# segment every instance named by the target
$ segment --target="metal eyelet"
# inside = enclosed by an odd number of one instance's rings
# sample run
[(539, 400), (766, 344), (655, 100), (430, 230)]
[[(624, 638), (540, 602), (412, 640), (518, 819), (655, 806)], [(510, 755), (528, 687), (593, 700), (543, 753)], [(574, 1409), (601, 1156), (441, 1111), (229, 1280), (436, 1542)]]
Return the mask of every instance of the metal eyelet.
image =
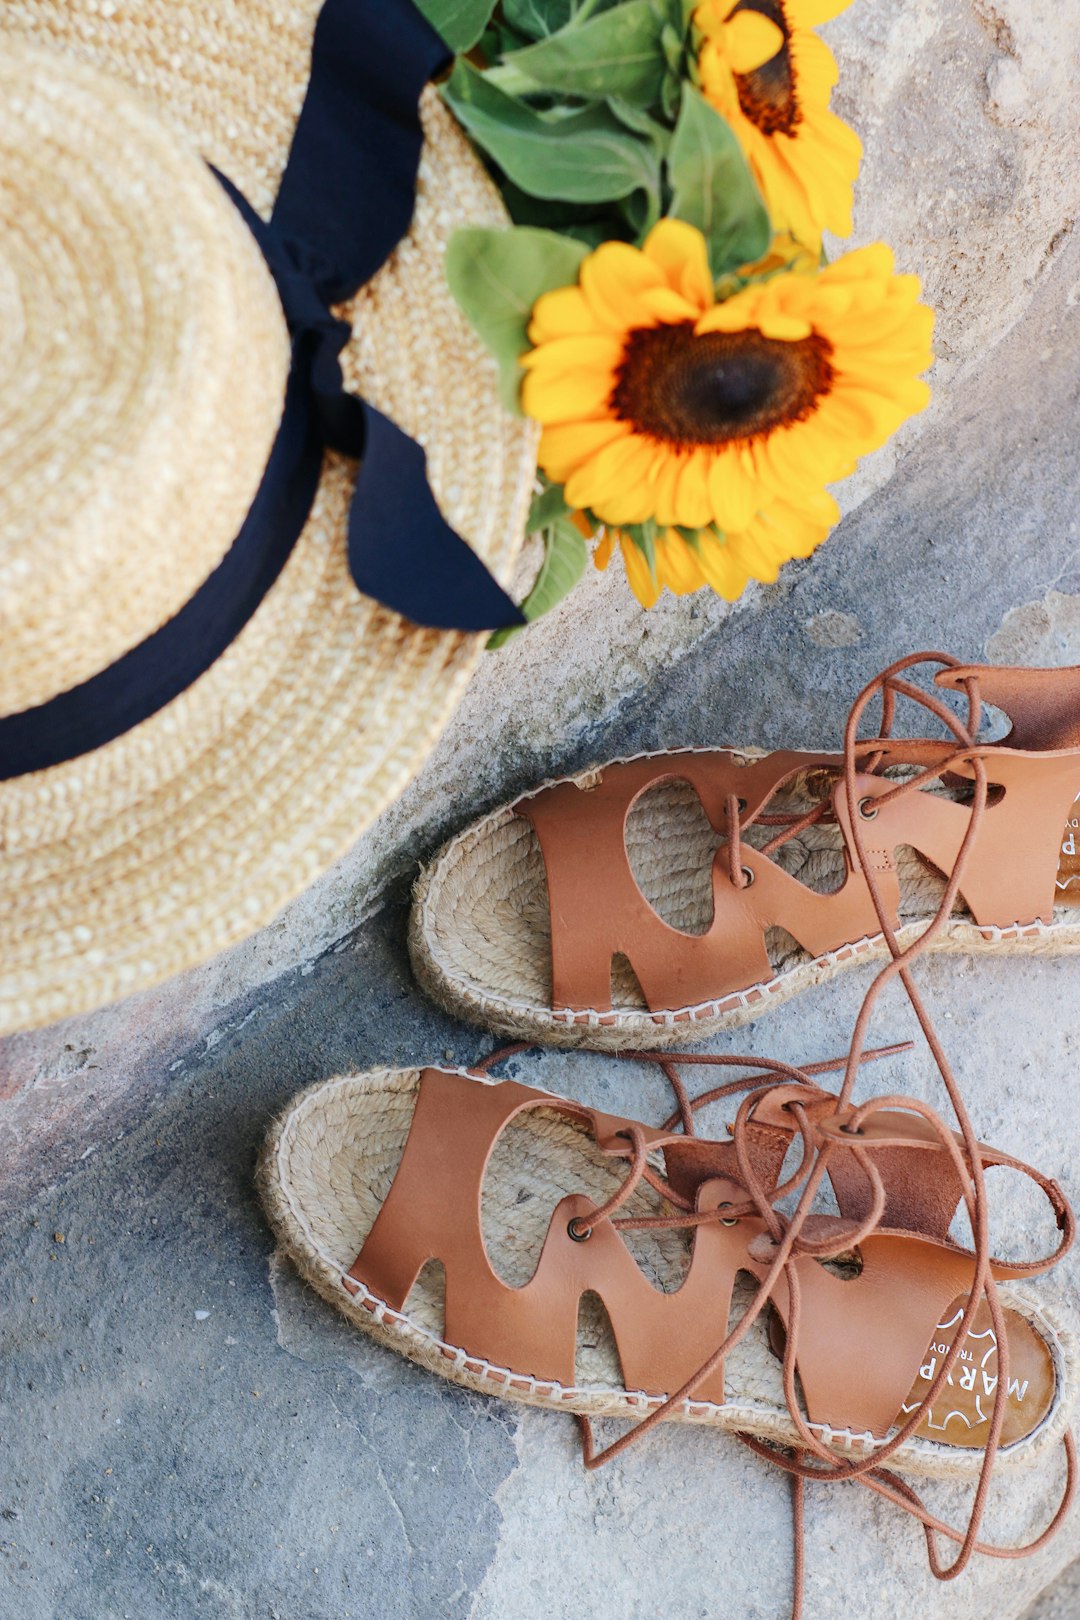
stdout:
[(754, 870), (744, 864), (741, 868), (742, 873), (746, 881), (743, 887), (747, 888), (753, 885), (756, 875)]
[[(858, 804), (858, 811), (861, 819), (868, 821), (875, 819), (879, 812), (877, 807), (873, 803), (873, 799), (868, 796), (861, 799)], [(871, 805), (873, 808), (866, 808)]]
[(579, 1243), (587, 1242), (592, 1237), (592, 1227), (581, 1228), (579, 1218), (575, 1217), (568, 1222), (567, 1229), (568, 1234), (572, 1241)]
[(742, 814), (746, 812), (747, 808), (747, 800), (742, 797), (737, 797), (737, 808), (739, 813)]
[[(721, 1224), (727, 1227), (733, 1227), (739, 1224), (738, 1219), (736, 1218), (721, 1217)], [(717, 1209), (732, 1208), (732, 1201), (728, 1200), (718, 1204)]]

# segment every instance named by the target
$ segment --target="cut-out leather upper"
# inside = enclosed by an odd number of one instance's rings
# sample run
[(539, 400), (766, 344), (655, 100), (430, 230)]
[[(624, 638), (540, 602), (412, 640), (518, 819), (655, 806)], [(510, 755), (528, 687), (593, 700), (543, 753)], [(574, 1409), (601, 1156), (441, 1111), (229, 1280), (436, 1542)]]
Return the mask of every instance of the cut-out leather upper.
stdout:
[[(871, 812), (860, 828), (866, 861), (860, 861), (852, 831), (842, 755), (780, 751), (744, 764), (732, 751), (686, 752), (613, 763), (581, 784), (561, 781), (519, 801), (513, 809), (535, 829), (544, 860), (551, 923), (552, 1007), (559, 1011), (611, 1011), (611, 958), (627, 957), (651, 1012), (696, 1008), (766, 981), (773, 975), (764, 940), (767, 928), (781, 927), (815, 958), (881, 933), (865, 874), (870, 867), (894, 927), (899, 916), (896, 848), (910, 845), (945, 875), (953, 869), (970, 824), (970, 806), (938, 793), (915, 791), (877, 807), (872, 801), (891, 793), (897, 784), (879, 773), (893, 764), (932, 769), (954, 756), (953, 744), (885, 739), (858, 745), (859, 759), (874, 762), (874, 773), (855, 772), (854, 798)], [(938, 684), (957, 687), (975, 674), (987, 698), (1015, 718), (1007, 744), (978, 745), (993, 791), (964, 865), (961, 895), (977, 925), (1008, 928), (1053, 920), (1062, 831), (1080, 790), (1080, 670), (1013, 670), (977, 667), (943, 671)], [(836, 893), (819, 894), (746, 843), (739, 850), (749, 882), (733, 883), (721, 845), (712, 866), (713, 920), (706, 933), (689, 935), (667, 924), (644, 898), (626, 852), (626, 822), (634, 803), (650, 788), (672, 778), (691, 783), (716, 834), (731, 836), (727, 809), (733, 796), (749, 822), (781, 787), (803, 773), (821, 769), (835, 775), (830, 812), (842, 831), (847, 876)], [(972, 765), (953, 761), (951, 777), (974, 779)]]
[[(593, 1212), (589, 1198), (571, 1194), (555, 1204), (535, 1273), (523, 1287), (511, 1287), (497, 1277), (486, 1254), (481, 1223), (481, 1187), (492, 1148), (510, 1121), (529, 1108), (552, 1108), (583, 1121), (604, 1153), (623, 1158), (629, 1122), (509, 1081), (488, 1084), (431, 1068), (422, 1075), (409, 1136), (393, 1185), (348, 1277), (400, 1311), (426, 1262), (440, 1260), (446, 1272), (445, 1342), (519, 1377), (573, 1387), (579, 1301), (587, 1290), (599, 1295), (611, 1320), (626, 1388), (660, 1396), (680, 1388), (724, 1341), (736, 1275), (745, 1270), (760, 1281), (769, 1269), (767, 1228), (756, 1215), (695, 1227), (689, 1271), (678, 1291), (662, 1293), (647, 1280), (617, 1230), (601, 1221), (586, 1242), (573, 1240), (567, 1227)], [(961, 1191), (956, 1171), (922, 1122), (900, 1113), (877, 1113), (865, 1122), (860, 1140), (871, 1145), (888, 1191), (887, 1221), (860, 1245), (862, 1268), (857, 1279), (843, 1280), (807, 1254), (796, 1261), (802, 1300), (798, 1366), (811, 1422), (883, 1436), (896, 1418), (947, 1308), (971, 1286), (972, 1258), (946, 1236)], [(746, 1200), (733, 1143), (688, 1136), (663, 1148), (669, 1183), (702, 1210)], [(754, 1171), (766, 1186), (774, 1188), (795, 1127), (784, 1106), (793, 1094), (804, 1100), (827, 1134), (835, 1098), (782, 1086), (767, 1096), (746, 1137)], [(834, 1154), (831, 1172), (842, 1222), (857, 1224), (866, 1213), (866, 1179), (843, 1154)], [(695, 1389), (695, 1399), (724, 1403), (724, 1370), (721, 1364)], [(771, 1297), (782, 1319), (789, 1315), (788, 1284), (781, 1275)], [(1027, 1275), (1043, 1264), (993, 1267), (996, 1278)], [(1012, 1162), (985, 1148), (984, 1163)], [(657, 1142), (668, 1133), (645, 1128), (646, 1141)]]

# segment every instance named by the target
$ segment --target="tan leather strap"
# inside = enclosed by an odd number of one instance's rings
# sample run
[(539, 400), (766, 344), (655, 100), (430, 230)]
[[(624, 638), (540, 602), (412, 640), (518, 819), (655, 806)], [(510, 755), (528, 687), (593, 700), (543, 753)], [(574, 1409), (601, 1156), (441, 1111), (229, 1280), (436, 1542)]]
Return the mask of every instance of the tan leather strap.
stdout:
[(764, 930), (774, 922), (789, 928), (805, 948), (817, 955), (877, 930), (866, 890), (853, 873), (837, 895), (819, 896), (752, 849), (743, 850), (754, 876), (752, 887), (735, 888), (720, 858), (713, 867), (714, 920), (707, 933), (692, 937), (665, 924), (642, 895), (626, 857), (625, 823), (633, 804), (647, 788), (665, 780), (688, 780), (696, 790), (714, 830), (726, 830), (726, 802), (733, 793), (744, 798), (749, 817), (791, 776), (816, 766), (839, 768), (838, 756), (780, 753), (741, 767), (730, 752), (680, 754), (607, 766), (595, 786), (561, 783), (519, 802), (514, 809), (535, 829), (545, 861), (551, 922), (554, 1008), (610, 1010), (610, 963), (616, 952), (627, 955), (651, 1010), (696, 1006), (768, 977), (771, 971), (764, 943)]
[[(422, 1076), (416, 1109), (400, 1168), (369, 1236), (348, 1275), (400, 1310), (423, 1265), (432, 1258), (443, 1262), (446, 1278), (445, 1339), (473, 1356), (545, 1382), (573, 1386), (578, 1309), (581, 1295), (591, 1289), (600, 1295), (611, 1317), (627, 1388), (658, 1393), (693, 1373), (725, 1333), (734, 1274), (729, 1229), (717, 1224), (698, 1228), (689, 1275), (676, 1295), (666, 1296), (653, 1289), (610, 1224), (598, 1225), (587, 1244), (571, 1239), (568, 1228), (572, 1219), (590, 1216), (593, 1206), (584, 1197), (566, 1197), (555, 1207), (535, 1274), (523, 1288), (508, 1287), (493, 1272), (482, 1241), (480, 1197), (484, 1171), (496, 1138), (515, 1116), (532, 1107), (553, 1108), (589, 1123), (599, 1141), (632, 1123), (600, 1115), (512, 1082), (482, 1086), (457, 1074), (428, 1069)], [(701, 1398), (723, 1401), (722, 1370)], [(701, 1195), (719, 1197), (726, 1187), (714, 1184)]]
[(1080, 666), (1057, 668), (1038, 668), (990, 665), (957, 665), (940, 672), (934, 679), (938, 687), (945, 690), (963, 691), (965, 683), (976, 682), (981, 700), (1002, 710), (1013, 722), (1008, 742), (1015, 748), (1029, 750), (1059, 750), (1080, 748)]
[[(942, 779), (961, 784), (985, 770), (988, 788), (975, 839), (968, 848), (960, 894), (978, 925), (1008, 928), (1053, 920), (1062, 833), (1080, 789), (1080, 670), (1047, 671), (958, 666), (939, 673), (936, 684), (955, 690), (973, 689), (971, 712), (978, 724), (979, 682), (990, 701), (1012, 708), (1015, 724), (1008, 744), (976, 743), (973, 729), (957, 725), (943, 703), (888, 672), (877, 681), (887, 695), (882, 731), (892, 724), (896, 694), (913, 698), (949, 725), (956, 743), (880, 738), (862, 741), (845, 756), (782, 751), (744, 765), (729, 751), (671, 754), (611, 764), (586, 783), (561, 782), (519, 801), (514, 808), (536, 831), (545, 865), (551, 923), (552, 1005), (557, 1010), (610, 1011), (612, 957), (621, 953), (630, 961), (651, 1012), (704, 1005), (766, 981), (772, 972), (765, 944), (766, 929), (781, 926), (812, 956), (823, 956), (881, 932), (868, 874), (891, 927), (897, 922), (896, 849), (910, 845), (947, 876), (953, 870), (971, 824), (971, 806), (926, 789)], [(705, 934), (691, 936), (664, 923), (642, 894), (626, 857), (626, 821), (635, 803), (647, 789), (669, 780), (685, 780), (695, 789), (712, 828), (726, 840), (712, 867), (713, 919)], [(835, 819), (843, 833), (848, 871), (840, 890), (824, 896), (788, 875), (769, 856), (806, 824)], [(817, 769), (834, 784), (816, 809), (798, 820), (772, 815), (767, 807), (791, 778)], [(752, 825), (789, 824), (758, 852), (744, 841)], [(918, 779), (898, 784), (881, 773), (899, 764), (920, 770)]]
[[(543, 1382), (573, 1386), (578, 1305), (587, 1290), (601, 1297), (612, 1324), (626, 1387), (657, 1396), (688, 1381), (725, 1340), (735, 1277), (741, 1269), (765, 1281), (774, 1251), (767, 1217), (801, 1107), (825, 1141), (836, 1116), (836, 1099), (807, 1081), (757, 1088), (731, 1142), (678, 1136), (575, 1104), (511, 1081), (484, 1085), (459, 1073), (425, 1069), (403, 1157), (387, 1198), (348, 1276), (400, 1311), (424, 1264), (438, 1259), (446, 1270), (445, 1340), (472, 1357)], [(881, 1230), (863, 1241), (863, 1270), (857, 1280), (840, 1282), (810, 1253), (798, 1254), (769, 1290), (774, 1306), (788, 1320), (792, 1268), (802, 1292), (805, 1320), (796, 1358), (811, 1422), (883, 1436), (897, 1416), (945, 1308), (971, 1285), (974, 1259), (945, 1236), (919, 1229), (920, 1208), (938, 1224), (939, 1185), (954, 1178), (943, 1174), (941, 1142), (920, 1115), (876, 1110), (829, 1160), (829, 1173), (848, 1205), (839, 1224), (824, 1218), (808, 1233), (815, 1249), (843, 1249), (866, 1218), (866, 1170), (855, 1164), (853, 1177), (838, 1167), (870, 1151), (886, 1185), (900, 1169), (892, 1203), (912, 1222), (910, 1231)], [(605, 1153), (634, 1162), (632, 1176), (606, 1208), (573, 1193), (556, 1203), (535, 1272), (524, 1286), (510, 1287), (494, 1273), (484, 1246), (481, 1222), (482, 1180), (497, 1138), (511, 1121), (530, 1108), (548, 1108), (582, 1121)], [(661, 1294), (646, 1279), (620, 1236), (620, 1229), (659, 1225), (691, 1226), (694, 1241), (687, 1277), (675, 1294)], [(646, 1171), (646, 1154), (661, 1149), (667, 1177), (653, 1182), (688, 1214), (618, 1220), (614, 1214)], [(695, 1398), (724, 1403), (724, 1372), (722, 1359), (695, 1385)], [(1015, 1275), (1011, 1267), (994, 1265), (995, 1274)]]

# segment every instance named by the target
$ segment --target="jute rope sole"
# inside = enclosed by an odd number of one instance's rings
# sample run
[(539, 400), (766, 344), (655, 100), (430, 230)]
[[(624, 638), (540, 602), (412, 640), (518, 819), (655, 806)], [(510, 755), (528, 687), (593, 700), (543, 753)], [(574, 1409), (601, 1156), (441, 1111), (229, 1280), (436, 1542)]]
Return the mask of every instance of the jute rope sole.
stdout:
[[(534, 831), (510, 805), (499, 808), (447, 843), (417, 880), (409, 931), (410, 954), (417, 978), (428, 994), (450, 1013), (509, 1037), (565, 1047), (585, 1046), (603, 1050), (673, 1047), (751, 1022), (772, 1008), (858, 964), (887, 958), (888, 948), (881, 934), (855, 941), (829, 954), (812, 958), (783, 929), (771, 929), (765, 938), (774, 974), (738, 992), (700, 1005), (649, 1012), (628, 963), (616, 959), (612, 969), (612, 1010), (551, 1008), (550, 922), (543, 859)], [(711, 867), (719, 840), (690, 785), (670, 780), (646, 791), (632, 808), (625, 828), (628, 859), (643, 895), (667, 923), (692, 935), (706, 931), (712, 920)], [(1080, 952), (1080, 908), (1060, 906), (1053, 922), (1006, 929), (980, 926), (960, 909), (928, 949), (945, 953), (1055, 955)], [(775, 857), (786, 870), (821, 893), (838, 887), (846, 873), (838, 828), (818, 825), (781, 848)], [(897, 851), (901, 891), (901, 945), (911, 944), (934, 913), (943, 890), (943, 878), (912, 849)], [(775, 809), (806, 809), (813, 801), (798, 780), (774, 801)], [(746, 841), (761, 844), (773, 829), (754, 828)], [(596, 770), (557, 780), (588, 785)], [(747, 763), (763, 754), (748, 748), (738, 753)]]
[[(576, 1382), (572, 1387), (539, 1380), (524, 1370), (494, 1365), (444, 1340), (442, 1267), (426, 1265), (401, 1311), (362, 1287), (354, 1297), (341, 1279), (359, 1251), (389, 1190), (402, 1154), (420, 1080), (420, 1070), (382, 1070), (325, 1081), (301, 1093), (271, 1128), (256, 1171), (260, 1194), (281, 1249), (315, 1291), (376, 1341), (455, 1384), (526, 1404), (598, 1417), (640, 1420), (664, 1398), (623, 1387), (613, 1339), (600, 1301), (586, 1294), (579, 1316)], [(521, 1286), (533, 1272), (553, 1206), (568, 1192), (582, 1192), (599, 1203), (620, 1179), (583, 1129), (563, 1115), (537, 1108), (515, 1120), (496, 1144), (484, 1182), (482, 1201), (484, 1239), (492, 1267), (505, 1283)], [(780, 1365), (768, 1348), (762, 1323), (727, 1361), (725, 1405), (689, 1400), (674, 1414), (677, 1420), (750, 1434), (787, 1446), (798, 1440), (783, 1400)], [(1013, 1286), (1000, 1290), (1004, 1306), (1029, 1322), (1049, 1346), (1056, 1377), (1055, 1403), (1043, 1423), (1029, 1437), (1000, 1452), (1000, 1468), (1030, 1467), (1057, 1447), (1069, 1418), (1080, 1362), (1078, 1343), (1027, 1290)], [(973, 1477), (981, 1453), (916, 1436), (899, 1449), (889, 1466), (908, 1474), (955, 1479)], [(670, 1292), (684, 1277), (690, 1253), (681, 1232), (625, 1233), (636, 1259), (654, 1286)], [(876, 1443), (869, 1434), (817, 1426), (822, 1438), (840, 1454), (861, 1456)], [(632, 1196), (624, 1214), (657, 1212), (648, 1189)], [(751, 1290), (749, 1282), (732, 1303), (736, 1319)], [(477, 1085), (494, 1083), (472, 1076)]]

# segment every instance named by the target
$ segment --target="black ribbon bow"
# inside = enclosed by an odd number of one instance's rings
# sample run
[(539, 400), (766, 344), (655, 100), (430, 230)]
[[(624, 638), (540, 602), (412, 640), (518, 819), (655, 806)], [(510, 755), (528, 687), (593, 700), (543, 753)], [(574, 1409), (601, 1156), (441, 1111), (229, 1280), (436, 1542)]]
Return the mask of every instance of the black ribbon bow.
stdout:
[(419, 92), (450, 59), (446, 46), (409, 0), (326, 0), (315, 28), (309, 85), (270, 222), (262, 221), (227, 177), (217, 176), (258, 242), (277, 285), (289, 327), (292, 355), (282, 419), (261, 484), (241, 530), (218, 567), (168, 623), (98, 674), (39, 706), (0, 719), (0, 781), (52, 766), (102, 746), (162, 708), (209, 668), (242, 629), (280, 573), (309, 515), (328, 447), (360, 461), (348, 522), (348, 566), (359, 590), (423, 626), (473, 632), (524, 623), (523, 615), (463, 539), (443, 520), (428, 484), (424, 450), (375, 408), (343, 387), (339, 358), (351, 330), (330, 308), (352, 296), (380, 268), (410, 226), (423, 136), (418, 113)]

